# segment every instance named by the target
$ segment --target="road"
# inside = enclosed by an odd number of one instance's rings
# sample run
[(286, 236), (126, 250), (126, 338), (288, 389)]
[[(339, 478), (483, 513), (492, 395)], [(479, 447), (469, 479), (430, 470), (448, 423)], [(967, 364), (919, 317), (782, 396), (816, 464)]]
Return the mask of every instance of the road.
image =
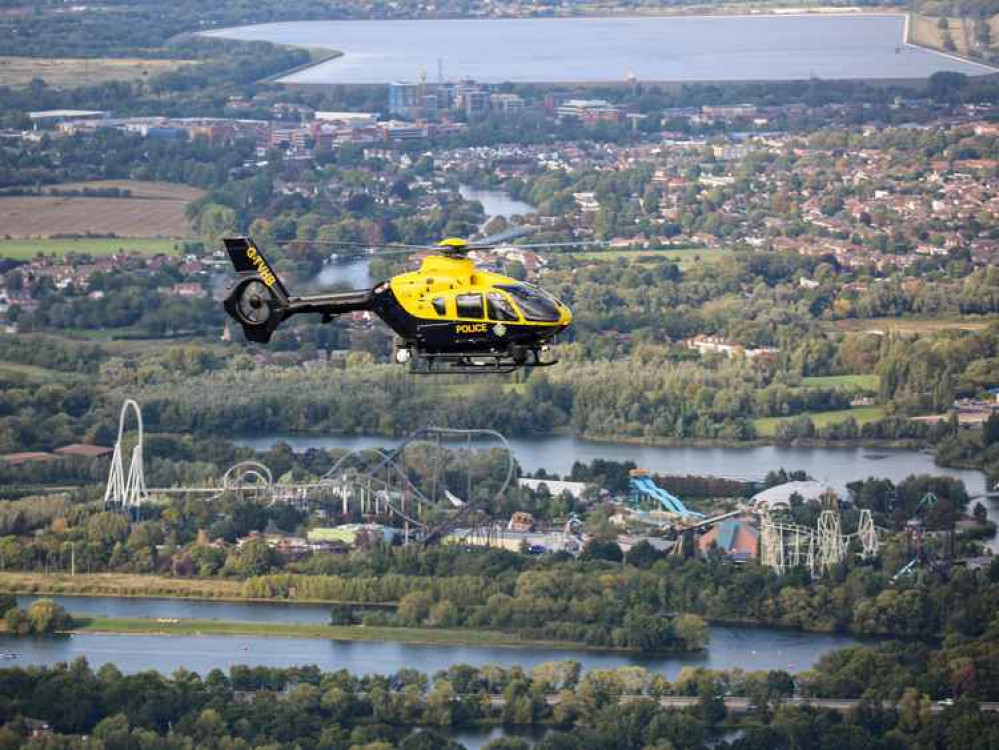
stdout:
[[(819, 699), (793, 698), (785, 701), (785, 705), (801, 707), (809, 706), (823, 709), (846, 712), (863, 703), (858, 699)], [(662, 707), (681, 709), (696, 706), (699, 698), (687, 696), (662, 696), (658, 701)], [(749, 713), (756, 710), (748, 698), (733, 696), (724, 698), (726, 709), (732, 713)], [(993, 712), (999, 711), (999, 702), (982, 702), (978, 705), (982, 711)], [(949, 707), (949, 703), (941, 701), (933, 701), (930, 707), (931, 713), (938, 713)], [(501, 696), (490, 696), (490, 704), (495, 707), (502, 707), (506, 700)], [(648, 696), (636, 695), (621, 696), (621, 702), (627, 702), (648, 699)], [(559, 695), (550, 695), (545, 700), (552, 707), (560, 702)], [(886, 700), (883, 704), (885, 708), (894, 708), (897, 704)]]

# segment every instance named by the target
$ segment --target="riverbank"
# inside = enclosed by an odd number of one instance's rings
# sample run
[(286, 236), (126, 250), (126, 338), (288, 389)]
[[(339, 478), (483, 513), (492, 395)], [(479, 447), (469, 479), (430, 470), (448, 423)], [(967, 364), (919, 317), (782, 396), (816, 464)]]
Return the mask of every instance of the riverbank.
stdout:
[(343, 51), (334, 48), (314, 47), (300, 47), (296, 45), (284, 44), (278, 44), (277, 46), (293, 49), (305, 49), (309, 54), (311, 59), (304, 64), (276, 73), (257, 82), (261, 84), (278, 83), (280, 79), (300, 73), (314, 67), (332, 61), (344, 55)]
[(491, 647), (578, 649), (613, 652), (621, 649), (588, 647), (568, 641), (526, 639), (516, 634), (485, 630), (436, 629), (421, 628), (355, 625), (329, 625), (286, 623), (258, 623), (156, 618), (80, 618), (79, 624), (69, 632), (74, 634), (81, 633), (119, 635), (191, 636), (210, 635), (320, 639), (350, 641), (382, 641), (412, 644), (443, 645), (478, 645)]
[[(507, 435), (507, 439), (520, 440), (567, 438), (598, 444), (658, 448), (723, 448), (748, 449), (766, 447), (869, 449), (890, 449), (914, 451), (930, 450), (932, 445), (923, 440), (907, 439), (871, 439), (833, 440), (817, 438), (800, 438), (789, 442), (763, 436), (744, 440), (728, 438), (627, 436), (614, 433), (575, 433), (569, 427), (561, 428), (556, 427), (547, 432)], [(407, 434), (384, 434), (347, 432), (313, 431), (284, 431), (273, 438), (275, 444), (283, 439), (300, 440), (338, 438), (345, 441), (356, 440), (384, 440), (383, 447), (391, 446), (405, 440)], [(238, 445), (249, 445), (259, 451), (268, 450), (251, 445), (256, 437), (238, 436), (232, 439)]]

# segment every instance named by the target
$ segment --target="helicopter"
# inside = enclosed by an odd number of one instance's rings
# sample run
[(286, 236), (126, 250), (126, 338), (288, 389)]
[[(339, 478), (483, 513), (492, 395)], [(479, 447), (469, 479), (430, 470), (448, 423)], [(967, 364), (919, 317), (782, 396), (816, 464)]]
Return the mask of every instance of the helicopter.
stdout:
[[(340, 315), (364, 310), (375, 314), (399, 336), (394, 359), (401, 364), (409, 363), (411, 372), (430, 374), (462, 372), (511, 372), (520, 368), (549, 367), (558, 361), (548, 356), (554, 337), (572, 323), (572, 314), (567, 306), (537, 286), (478, 268), (467, 253), (489, 246), (451, 237), (431, 246), (397, 245), (407, 252), (430, 251), (417, 270), (398, 275), (371, 288), (307, 296), (292, 296), (254, 242), (249, 237), (230, 237), (222, 240), (238, 276), (223, 304), (226, 313), (241, 325), (248, 341), (267, 343), (279, 325), (295, 314), (317, 314), (325, 324)], [(519, 247), (547, 247), (580, 243), (549, 243)]]

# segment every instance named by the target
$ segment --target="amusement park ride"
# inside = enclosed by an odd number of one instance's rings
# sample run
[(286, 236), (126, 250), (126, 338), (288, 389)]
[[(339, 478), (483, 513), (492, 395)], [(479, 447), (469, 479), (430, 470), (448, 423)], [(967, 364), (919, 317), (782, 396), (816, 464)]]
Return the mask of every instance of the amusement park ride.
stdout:
[[(510, 372), (519, 368), (551, 366), (558, 360), (543, 358), (556, 335), (572, 323), (571, 311), (553, 296), (534, 285), (476, 267), (467, 254), (473, 249), (489, 249), (488, 239), (474, 244), (451, 237), (434, 246), (384, 245), (378, 247), (399, 248), (402, 254), (430, 251), (417, 270), (392, 277), (370, 289), (305, 296), (291, 296), (257, 246), (248, 237), (225, 238), (225, 248), (238, 275), (224, 304), (225, 311), (241, 325), (248, 340), (266, 344), (280, 324), (295, 314), (319, 314), (323, 323), (337, 316), (357, 311), (370, 311), (383, 320), (399, 337), (395, 358), (400, 363), (409, 363), (412, 372), (435, 373), (460, 372)], [(547, 243), (516, 246), (520, 248), (547, 248), (580, 243)]]
[[(303, 508), (325, 508), (345, 518), (382, 519), (398, 526), (404, 543), (430, 544), (441, 541), (445, 535), (482, 538), (494, 533), (492, 520), (483, 513), (483, 507), (496, 504), (514, 480), (514, 462), (510, 446), (499, 432), (483, 429), (420, 428), (388, 452), (370, 446), (346, 453), (320, 478), (306, 481), (278, 480), (262, 462), (242, 461), (229, 468), (219, 480), (200, 486), (159, 488), (147, 487), (144, 466), (144, 439), (141, 406), (131, 398), (123, 405), (104, 498), (105, 507), (138, 517), (161, 498), (173, 496), (197, 497), (210, 503), (228, 494), (268, 504), (287, 503)], [(130, 415), (136, 432), (126, 435)], [(491, 461), (483, 461), (484, 452), (494, 453)], [(127, 461), (125, 444), (132, 446)], [(413, 462), (421, 453), (423, 461)]]

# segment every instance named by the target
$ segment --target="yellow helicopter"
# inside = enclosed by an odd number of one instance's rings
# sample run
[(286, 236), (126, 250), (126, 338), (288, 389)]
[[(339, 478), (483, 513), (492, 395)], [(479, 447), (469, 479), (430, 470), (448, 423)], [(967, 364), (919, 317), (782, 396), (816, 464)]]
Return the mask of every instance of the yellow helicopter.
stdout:
[[(558, 360), (545, 357), (555, 336), (572, 323), (572, 313), (564, 304), (537, 286), (477, 268), (467, 252), (488, 246), (450, 237), (433, 246), (404, 246), (407, 252), (431, 250), (416, 271), (400, 274), (369, 289), (307, 296), (291, 296), (253, 241), (246, 237), (233, 237), (222, 240), (238, 276), (223, 304), (227, 313), (241, 325), (248, 340), (266, 344), (278, 326), (294, 314), (316, 313), (326, 322), (341, 314), (367, 310), (380, 317), (399, 337), (394, 359), (401, 364), (410, 363), (411, 371), (429, 373), (466, 372), (510, 372), (518, 368), (551, 366)], [(548, 243), (520, 247), (550, 247), (580, 243)]]

